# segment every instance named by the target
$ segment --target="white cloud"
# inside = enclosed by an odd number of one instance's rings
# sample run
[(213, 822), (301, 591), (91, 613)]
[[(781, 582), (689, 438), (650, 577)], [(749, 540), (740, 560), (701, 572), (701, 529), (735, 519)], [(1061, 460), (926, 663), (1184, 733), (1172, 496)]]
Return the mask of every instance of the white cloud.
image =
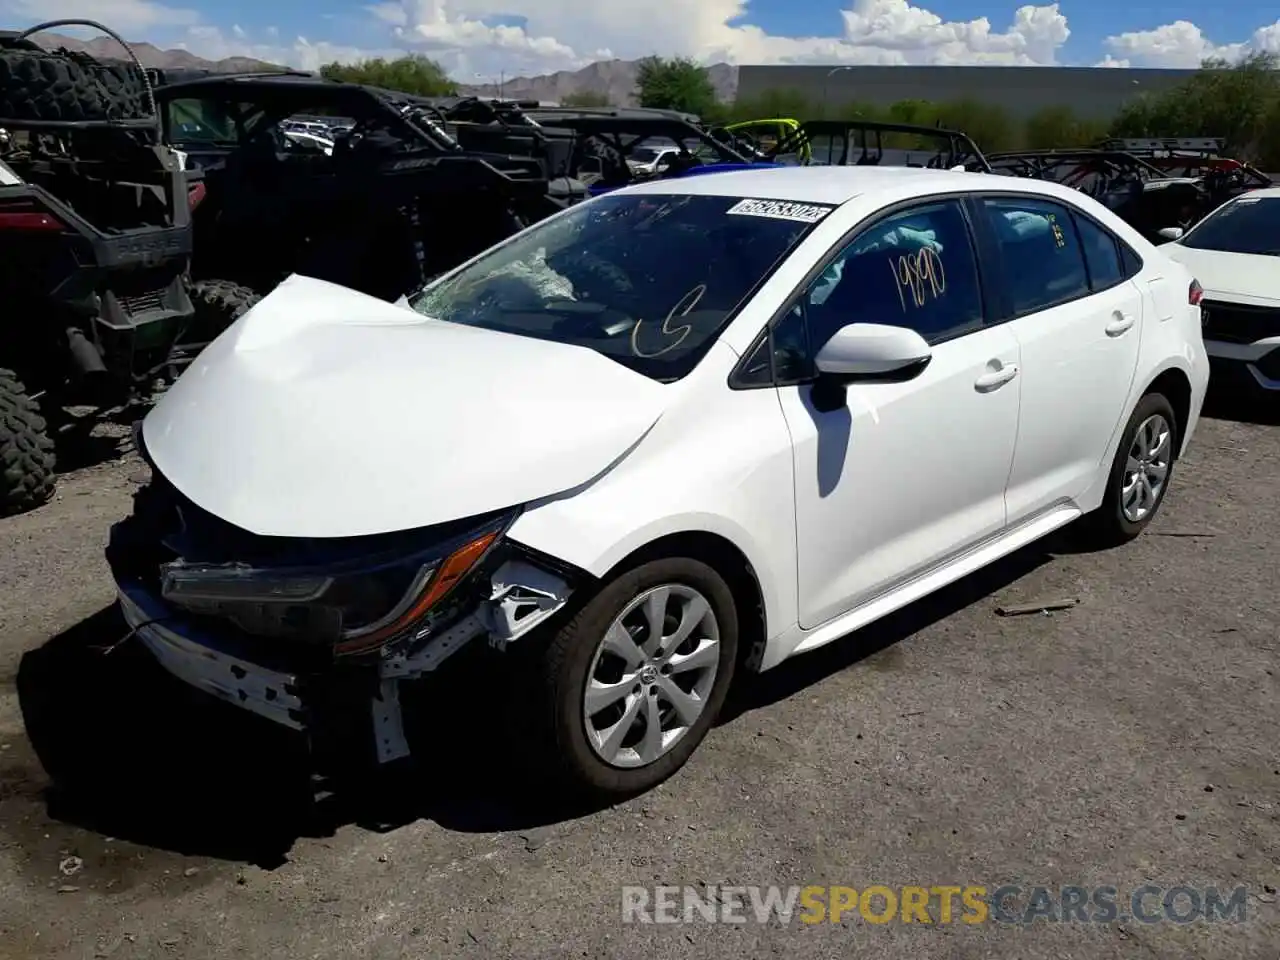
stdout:
[(1258, 28), (1247, 41), (1220, 45), (1213, 42), (1193, 23), (1181, 20), (1149, 30), (1128, 32), (1109, 37), (1104, 41), (1109, 54), (1100, 66), (1111, 65), (1180, 68), (1196, 68), (1207, 58), (1237, 59), (1242, 55), (1255, 51), (1280, 52), (1280, 18), (1274, 24)]
[(404, 51), (398, 48), (370, 49), (296, 37), (291, 43), (285, 44), (276, 39), (266, 43), (253, 42), (233, 32), (229, 35), (211, 25), (198, 25), (189, 28), (177, 46), (203, 58), (215, 61), (230, 57), (247, 57), (270, 63), (286, 65), (305, 70), (317, 70), (322, 65), (333, 62), (351, 63), (374, 57), (394, 57), (403, 55)]
[(13, 23), (33, 25), (38, 22), (67, 18), (88, 19), (100, 22), (118, 32), (127, 40), (145, 40), (147, 32), (160, 28), (182, 27), (200, 23), (201, 17), (196, 10), (170, 6), (150, 0), (0, 0), (0, 14)]
[[(589, 0), (368, 0), (355, 19), (316, 20), (316, 32), (336, 31), (341, 20), (344, 42), (287, 37), (274, 27), (252, 32), (231, 24), (214, 26), (218, 9), (206, 0), (172, 0), (173, 5), (151, 0), (0, 0), (0, 18), (17, 23), (75, 15), (103, 21), (131, 39), (151, 40), (161, 46), (180, 46), (208, 59), (245, 56), (312, 69), (325, 62), (420, 52), (439, 60), (453, 76), (542, 74), (612, 57), (631, 59), (652, 54), (689, 56), (702, 62), (877, 64), (1009, 64), (1052, 65), (1059, 62), (1071, 32), (1061, 3), (1007, 7), (1008, 19), (995, 26), (988, 17), (949, 22), (921, 5), (929, 0), (833, 0), (830, 34), (799, 37), (775, 36), (743, 21), (748, 15), (747, 0)], [(1280, 19), (1238, 42), (1215, 43), (1196, 25), (1183, 20), (1106, 38), (1098, 66), (1196, 67), (1207, 56), (1235, 57), (1252, 50), (1280, 51)], [(206, 16), (183, 5), (200, 3)]]
[(781, 37), (740, 22), (748, 10), (743, 0), (668, 0), (660, 17), (651, 0), (502, 0), (503, 16), (523, 19), (525, 27), (487, 26), (484, 18), (494, 13), (492, 0), (391, 0), (371, 8), (373, 16), (393, 26), (401, 40), (443, 57), (448, 67), (450, 55), (462, 54), (458, 67), (479, 66), (477, 53), (499, 50), (508, 61), (507, 71), (565, 68), (593, 59), (601, 49), (626, 59), (657, 53), (736, 63), (998, 63), (1051, 64), (1070, 32), (1057, 4), (1022, 6), (1012, 12), (1012, 23), (1003, 31), (994, 30), (988, 18), (950, 22), (906, 0), (853, 0), (850, 7), (833, 16), (831, 36)]

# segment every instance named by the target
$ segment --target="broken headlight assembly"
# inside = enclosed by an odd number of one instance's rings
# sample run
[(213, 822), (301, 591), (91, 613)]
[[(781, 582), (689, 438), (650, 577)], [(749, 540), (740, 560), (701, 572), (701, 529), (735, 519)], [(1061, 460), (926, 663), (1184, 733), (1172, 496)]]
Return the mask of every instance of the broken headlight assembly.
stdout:
[(248, 634), (330, 645), (338, 656), (373, 651), (402, 635), (429, 614), (491, 551), (514, 518), (513, 512), (431, 546), (290, 566), (265, 566), (242, 563), (201, 563), (178, 559), (160, 566), (160, 592), (167, 602), (192, 614), (226, 619)]

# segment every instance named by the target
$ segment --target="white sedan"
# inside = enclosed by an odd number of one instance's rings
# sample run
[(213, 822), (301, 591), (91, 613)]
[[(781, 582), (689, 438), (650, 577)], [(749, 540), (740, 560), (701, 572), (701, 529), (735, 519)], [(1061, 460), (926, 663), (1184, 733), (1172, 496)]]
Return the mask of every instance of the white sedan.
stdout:
[(1280, 187), (1254, 190), (1224, 204), (1185, 233), (1177, 227), (1160, 232), (1175, 241), (1161, 246), (1161, 251), (1194, 271), (1204, 288), (1204, 340), (1215, 369), (1228, 381), (1273, 398), (1280, 389)]
[(360, 691), (379, 761), (407, 755), (399, 709), (401, 682), (431, 673), (461, 647), (482, 637), (526, 670), (528, 744), (568, 786), (610, 797), (643, 791), (678, 770), (708, 732), (734, 678), (822, 646), (1074, 521), (1103, 544), (1136, 537), (1156, 515), (1197, 421), (1208, 377), (1195, 279), (1094, 200), (1051, 183), (945, 171), (850, 167), (745, 171), (637, 185), (568, 209), (489, 250), (396, 305), (301, 276), (288, 279), (204, 351), (142, 423), (139, 442), (155, 473), (108, 550), (124, 613), (155, 658), (184, 681), (291, 728), (316, 730), (336, 685)]

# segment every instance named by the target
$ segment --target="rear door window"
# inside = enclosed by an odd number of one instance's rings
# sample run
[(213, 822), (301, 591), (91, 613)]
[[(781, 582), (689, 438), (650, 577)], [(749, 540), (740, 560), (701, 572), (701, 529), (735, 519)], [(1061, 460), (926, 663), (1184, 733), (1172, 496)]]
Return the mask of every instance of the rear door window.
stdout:
[(1091, 291), (1084, 253), (1069, 211), (1059, 204), (1030, 197), (1014, 198), (983, 198), (982, 204), (1002, 253), (1005, 269), (1005, 290), (1013, 315), (1019, 316), (1045, 309), (1089, 295)]

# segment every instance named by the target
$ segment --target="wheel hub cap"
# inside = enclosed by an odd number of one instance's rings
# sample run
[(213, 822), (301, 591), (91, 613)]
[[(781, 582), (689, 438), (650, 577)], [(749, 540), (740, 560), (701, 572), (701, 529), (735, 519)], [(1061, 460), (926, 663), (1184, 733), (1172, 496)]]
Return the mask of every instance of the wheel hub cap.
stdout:
[(668, 752), (701, 717), (712, 692), (718, 670), (720, 644), (717, 619), (708, 600), (694, 587), (673, 582), (647, 590), (625, 605), (596, 646), (583, 695), (583, 717), (588, 743), (599, 758), (611, 766), (626, 768), (644, 767)]
[(1155, 509), (1164, 493), (1172, 456), (1172, 429), (1168, 421), (1160, 414), (1155, 414), (1142, 422), (1135, 433), (1128, 452), (1120, 495), (1122, 513), (1129, 522), (1137, 523), (1148, 517)]

